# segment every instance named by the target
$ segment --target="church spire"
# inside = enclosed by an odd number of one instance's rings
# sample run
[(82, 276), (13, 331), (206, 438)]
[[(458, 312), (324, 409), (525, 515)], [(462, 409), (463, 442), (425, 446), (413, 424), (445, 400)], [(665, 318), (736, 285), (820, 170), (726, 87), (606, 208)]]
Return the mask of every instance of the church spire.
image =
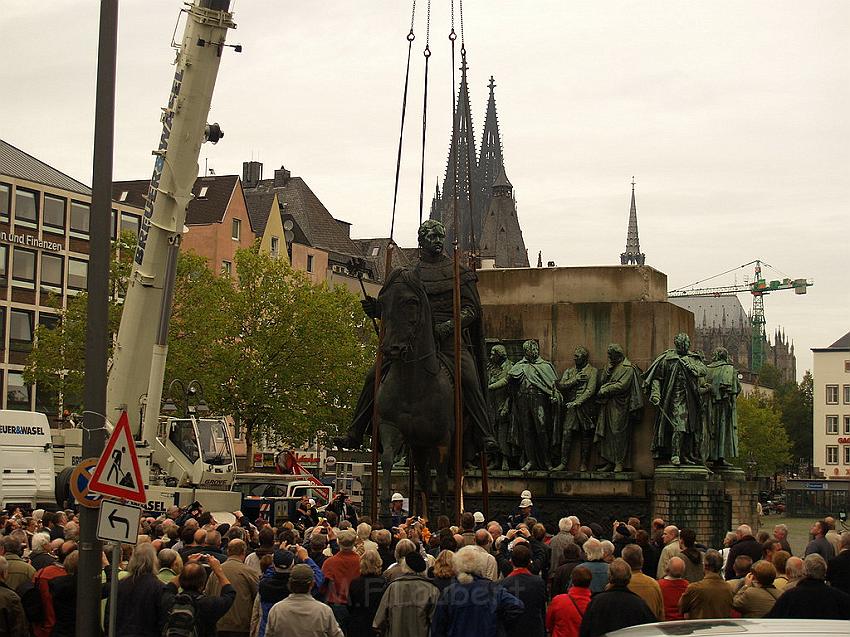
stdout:
[(504, 166), (503, 152), (495, 101), (494, 89), (496, 85), (492, 74), (488, 83), (489, 93), (478, 164), (478, 177), (476, 181), (482, 191), (480, 196), (482, 202), (489, 200), (491, 194), (490, 190)]
[(635, 198), (635, 182), (633, 176), (631, 184), (632, 188), (631, 201), (625, 253), (621, 253), (621, 265), (644, 265), (645, 261), (645, 254), (641, 253), (640, 249)]

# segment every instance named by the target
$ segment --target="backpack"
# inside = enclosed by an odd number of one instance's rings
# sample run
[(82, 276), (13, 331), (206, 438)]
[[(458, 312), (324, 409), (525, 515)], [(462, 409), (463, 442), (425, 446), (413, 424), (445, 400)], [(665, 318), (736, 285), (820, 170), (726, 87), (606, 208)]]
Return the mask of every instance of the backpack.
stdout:
[(193, 597), (185, 593), (180, 593), (175, 596), (173, 605), (169, 611), (165, 625), (162, 633), (163, 637), (197, 637), (198, 633), (196, 623), (196, 607)]
[(35, 624), (43, 622), (45, 617), (45, 613), (38, 584), (38, 577), (34, 580), (28, 580), (21, 583), (16, 590), (17, 595), (20, 597), (22, 606), (28, 623)]

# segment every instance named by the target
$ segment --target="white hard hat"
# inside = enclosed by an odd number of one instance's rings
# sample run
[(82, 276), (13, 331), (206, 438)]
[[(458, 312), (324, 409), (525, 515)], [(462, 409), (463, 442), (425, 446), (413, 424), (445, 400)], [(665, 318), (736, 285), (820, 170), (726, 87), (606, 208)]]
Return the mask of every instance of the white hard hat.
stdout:
[(485, 520), (483, 513), (477, 510), (474, 514), (474, 522), (477, 523), (483, 523)]
[(309, 505), (311, 506), (315, 506), (316, 503), (314, 499), (312, 498), (310, 498), (309, 501)]
[(524, 498), (520, 503), (519, 508), (533, 507), (533, 504), (531, 500), (527, 498)]
[(391, 500), (393, 502), (399, 501), (403, 501), (403, 495), (397, 492), (392, 495)]
[(522, 499), (527, 499), (531, 500), (532, 496), (531, 492), (529, 490), (525, 490), (521, 492), (520, 497)]

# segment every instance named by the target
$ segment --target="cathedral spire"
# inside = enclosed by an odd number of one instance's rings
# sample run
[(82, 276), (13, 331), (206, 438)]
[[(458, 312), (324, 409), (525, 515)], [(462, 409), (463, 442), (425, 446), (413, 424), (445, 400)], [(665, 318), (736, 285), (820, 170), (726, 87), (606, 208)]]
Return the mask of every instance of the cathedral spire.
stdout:
[(493, 76), (491, 76), (488, 84), (489, 94), (481, 143), (478, 165), (478, 176), (477, 183), (482, 190), (481, 194), (482, 202), (488, 200), (491, 194), (490, 189), (499, 175), (500, 170), (504, 168), (504, 160), (494, 93), (495, 83)]
[(626, 248), (625, 252), (621, 254), (621, 265), (644, 265), (645, 261), (645, 254), (640, 252), (635, 195), (635, 180), (632, 176), (632, 186), (631, 203), (627, 235)]

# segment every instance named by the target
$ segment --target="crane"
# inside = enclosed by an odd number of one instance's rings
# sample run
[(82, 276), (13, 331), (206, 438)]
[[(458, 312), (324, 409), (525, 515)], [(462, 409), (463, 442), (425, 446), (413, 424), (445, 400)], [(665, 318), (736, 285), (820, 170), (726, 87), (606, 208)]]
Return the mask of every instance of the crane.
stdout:
[[(756, 259), (741, 266), (668, 292), (668, 297), (723, 296), (745, 292), (752, 294), (753, 298), (753, 307), (751, 317), (751, 345), (752, 349), (751, 362), (752, 371), (757, 372), (761, 369), (764, 363), (764, 344), (766, 340), (765, 329), (764, 296), (773, 292), (784, 290), (794, 290), (795, 294), (807, 294), (807, 288), (814, 284), (811, 279), (799, 278), (793, 279), (786, 277), (780, 280), (765, 280), (762, 275), (762, 266), (774, 268), (762, 260)], [(734, 285), (699, 288), (692, 287), (750, 265), (754, 265), (754, 276), (752, 282)]]

